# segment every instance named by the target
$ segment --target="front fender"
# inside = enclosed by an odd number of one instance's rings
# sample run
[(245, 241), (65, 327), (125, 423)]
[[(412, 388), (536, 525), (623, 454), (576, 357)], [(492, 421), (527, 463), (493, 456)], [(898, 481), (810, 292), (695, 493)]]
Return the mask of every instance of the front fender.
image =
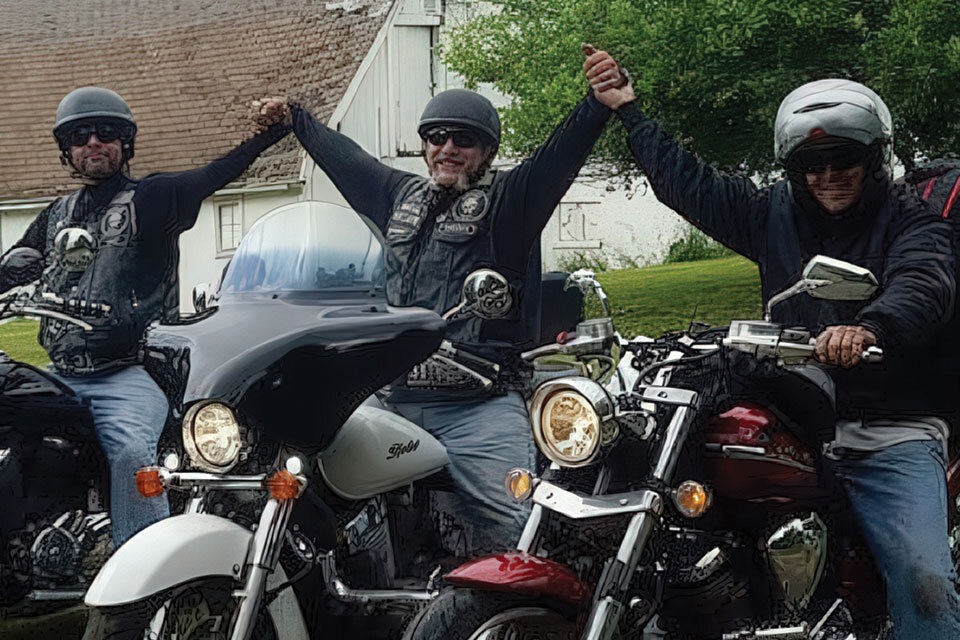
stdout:
[(88, 606), (98, 607), (122, 605), (138, 601), (176, 586), (199, 578), (219, 576), (239, 578), (245, 564), (253, 533), (225, 518), (204, 514), (184, 514), (162, 520), (141, 531), (119, 548), (101, 569), (86, 594), (84, 602)]
[(511, 593), (554, 598), (577, 606), (589, 597), (589, 587), (584, 584), (573, 570), (557, 562), (525, 553), (515, 551), (474, 559), (455, 569), (444, 577), (446, 581), (456, 586), (491, 591), (506, 591)]

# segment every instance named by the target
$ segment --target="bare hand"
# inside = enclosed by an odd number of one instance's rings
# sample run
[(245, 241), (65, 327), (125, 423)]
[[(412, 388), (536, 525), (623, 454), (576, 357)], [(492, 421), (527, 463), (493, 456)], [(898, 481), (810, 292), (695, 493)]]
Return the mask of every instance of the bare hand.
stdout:
[[(619, 66), (609, 53), (603, 51), (596, 51), (586, 58), (583, 65), (584, 72), (598, 101), (612, 109), (616, 109), (620, 106), (635, 99), (633, 89), (628, 77), (622, 73)], [(584, 52), (594, 49), (589, 45), (583, 45)]]
[(287, 96), (273, 96), (252, 101), (250, 109), (250, 120), (260, 132), (275, 124), (282, 123), (289, 117), (290, 111)]
[(839, 365), (845, 368), (851, 368), (859, 363), (865, 350), (870, 346), (878, 343), (877, 336), (865, 327), (853, 325), (840, 325), (829, 327), (816, 337), (815, 348), (815, 355), (818, 360), (826, 364)]

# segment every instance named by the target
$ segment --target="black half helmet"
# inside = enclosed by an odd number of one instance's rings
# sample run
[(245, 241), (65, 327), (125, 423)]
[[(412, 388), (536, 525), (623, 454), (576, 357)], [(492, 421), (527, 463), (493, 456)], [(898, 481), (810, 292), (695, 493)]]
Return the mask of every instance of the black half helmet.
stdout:
[(488, 99), (476, 92), (465, 89), (449, 89), (434, 96), (427, 104), (419, 121), (418, 130), (419, 135), (424, 138), (428, 130), (436, 126), (453, 125), (474, 129), (488, 138), (495, 149), (499, 146), (501, 131), (500, 121), (496, 109)]
[(128, 129), (122, 137), (127, 159), (132, 158), (134, 154), (133, 147), (137, 126), (129, 106), (123, 98), (114, 91), (104, 88), (88, 86), (73, 90), (62, 99), (57, 109), (53, 133), (62, 151), (66, 149), (63, 135), (75, 123), (86, 120), (112, 120)]

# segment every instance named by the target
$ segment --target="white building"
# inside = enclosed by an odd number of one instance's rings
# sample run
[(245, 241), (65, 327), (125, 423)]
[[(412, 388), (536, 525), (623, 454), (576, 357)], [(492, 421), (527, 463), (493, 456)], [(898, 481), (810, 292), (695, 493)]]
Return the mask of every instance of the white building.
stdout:
[[(295, 97), (331, 127), (347, 135), (384, 163), (423, 174), (425, 170), (415, 123), (431, 95), (460, 83), (433, 54), (445, 18), (464, 19), (462, 3), (433, 0), (235, 0), (229, 3), (210, 3), (203, 0), (7, 0), (0, 32), (0, 85), (7, 100), (0, 114), (0, 247), (5, 250), (18, 240), (37, 213), (56, 197), (79, 187), (58, 163), (58, 150), (50, 132), (57, 103), (71, 89), (86, 85), (106, 86), (119, 92), (130, 103), (139, 126), (133, 175), (189, 169), (223, 155), (249, 135), (245, 118), (251, 98), (284, 93)], [(181, 237), (181, 307), (189, 310), (192, 285), (216, 281), (242, 236), (258, 218), (275, 207), (302, 199), (343, 202), (331, 183), (290, 136), (260, 157), (242, 177), (204, 201), (195, 227)], [(609, 192), (603, 183), (584, 181), (573, 186), (543, 234), (544, 269), (549, 270), (574, 253), (602, 254), (615, 266), (633, 260), (641, 263), (658, 260), (685, 223), (649, 196)]]

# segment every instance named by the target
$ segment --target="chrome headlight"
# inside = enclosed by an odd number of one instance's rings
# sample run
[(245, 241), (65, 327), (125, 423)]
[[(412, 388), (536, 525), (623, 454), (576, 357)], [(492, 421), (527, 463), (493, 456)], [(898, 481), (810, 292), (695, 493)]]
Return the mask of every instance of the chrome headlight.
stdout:
[(183, 440), (185, 449), (194, 465), (206, 471), (215, 472), (227, 472), (237, 463), (242, 442), (240, 435), (239, 425), (232, 410), (226, 405), (216, 402), (195, 404), (187, 413), (183, 422)]
[(549, 381), (539, 386), (534, 393), (531, 403), (531, 417), (534, 437), (542, 453), (552, 461), (564, 467), (575, 467), (587, 465), (596, 457), (602, 440), (606, 441), (605, 433), (609, 434), (613, 412), (612, 401), (601, 385), (589, 379), (580, 377), (569, 377)]

